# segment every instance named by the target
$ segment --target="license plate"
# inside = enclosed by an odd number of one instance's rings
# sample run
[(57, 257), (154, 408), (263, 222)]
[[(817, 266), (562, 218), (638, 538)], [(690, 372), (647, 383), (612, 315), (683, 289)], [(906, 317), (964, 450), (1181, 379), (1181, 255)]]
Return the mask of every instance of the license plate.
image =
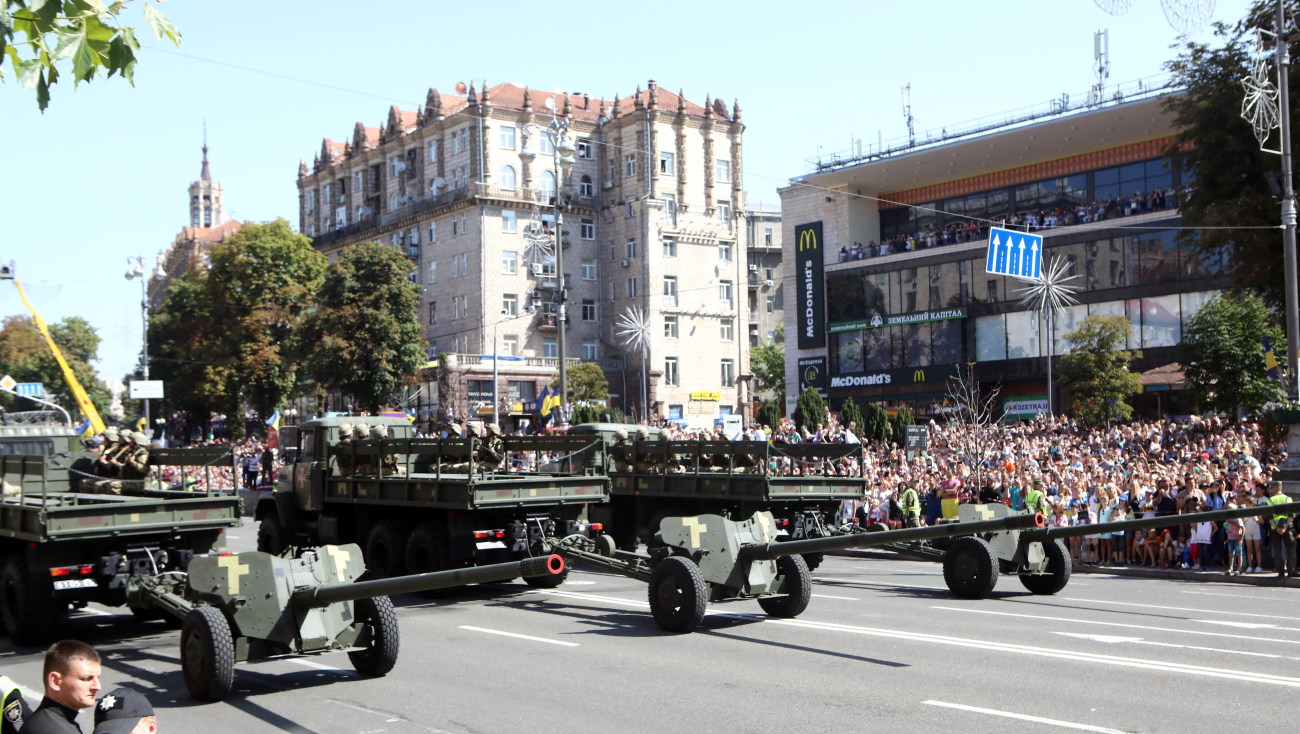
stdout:
[(96, 579), (85, 578), (81, 579), (72, 579), (54, 580), (53, 585), (55, 590), (63, 590), (85, 588), (95, 588), (97, 585)]
[(499, 541), (481, 541), (476, 543), (477, 550), (500, 549), (504, 549), (506, 548), (505, 544)]

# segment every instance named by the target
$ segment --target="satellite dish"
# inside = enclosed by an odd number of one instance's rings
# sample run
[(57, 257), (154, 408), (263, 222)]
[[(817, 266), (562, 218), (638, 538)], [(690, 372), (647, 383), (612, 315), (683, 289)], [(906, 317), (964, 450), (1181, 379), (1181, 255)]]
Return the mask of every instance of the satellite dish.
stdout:
[(548, 97), (544, 104), (547, 109), (553, 112), (556, 110), (556, 106), (555, 101), (553, 97)]
[(442, 177), (438, 177), (432, 182), (436, 188), (440, 188), (445, 185), (445, 181)]

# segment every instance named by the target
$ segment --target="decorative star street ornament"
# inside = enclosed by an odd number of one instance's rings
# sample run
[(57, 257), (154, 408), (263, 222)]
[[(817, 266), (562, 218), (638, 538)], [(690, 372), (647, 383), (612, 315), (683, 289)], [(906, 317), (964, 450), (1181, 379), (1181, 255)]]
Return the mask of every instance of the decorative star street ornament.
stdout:
[(1043, 269), (1039, 278), (1020, 278), (1029, 284), (1015, 292), (1022, 297), (1020, 301), (1021, 305), (1044, 314), (1050, 313), (1054, 318), (1067, 307), (1078, 302), (1074, 294), (1079, 290), (1079, 286), (1072, 285), (1068, 282), (1078, 279), (1079, 275), (1068, 275), (1070, 264), (1067, 260), (1055, 255), (1049, 264)]
[(629, 310), (620, 315), (617, 321), (618, 329), (617, 333), (621, 338), (625, 346), (639, 352), (643, 360), (647, 357), (650, 345), (651, 324), (648, 313), (642, 311), (639, 306), (633, 305)]
[[(1280, 151), (1267, 148), (1267, 142), (1273, 129), (1279, 127), (1280, 93), (1272, 79), (1266, 58), (1261, 57), (1252, 64), (1251, 72), (1241, 81), (1245, 91), (1241, 109), (1241, 117), (1251, 124), (1261, 150), (1265, 152), (1278, 153)], [(1257, 53), (1262, 53), (1263, 42), (1262, 31), (1256, 47)]]
[(525, 227), (522, 235), (525, 241), (524, 260), (530, 264), (549, 264), (555, 260), (555, 238), (553, 230), (542, 220), (539, 207), (534, 205), (529, 221)]

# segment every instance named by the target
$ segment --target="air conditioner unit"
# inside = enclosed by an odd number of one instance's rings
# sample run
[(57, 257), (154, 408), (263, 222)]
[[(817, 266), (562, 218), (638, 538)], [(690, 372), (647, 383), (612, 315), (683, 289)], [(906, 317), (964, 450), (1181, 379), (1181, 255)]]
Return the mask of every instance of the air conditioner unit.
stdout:
[(610, 189), (613, 187), (614, 183), (612, 179), (607, 179), (603, 181), (602, 188), (605, 189)]
[(749, 264), (748, 268), (750, 272), (758, 272), (758, 265), (756, 264)]
[(544, 271), (544, 267), (542, 263), (532, 263), (530, 266), (531, 272), (534, 276), (538, 276), (542, 275)]
[(774, 281), (772, 280), (764, 280), (763, 283), (764, 286), (770, 287), (774, 285)]
[(630, 261), (627, 259), (623, 259), (621, 262), (621, 266), (624, 268), (628, 268), (630, 265)]

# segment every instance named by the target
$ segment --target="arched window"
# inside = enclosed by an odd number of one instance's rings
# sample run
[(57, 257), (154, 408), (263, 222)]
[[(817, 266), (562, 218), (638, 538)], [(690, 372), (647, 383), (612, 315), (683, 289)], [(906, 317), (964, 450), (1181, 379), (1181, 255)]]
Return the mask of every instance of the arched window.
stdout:
[(430, 182), (429, 187), (429, 195), (431, 198), (437, 196), (438, 192), (438, 179), (436, 178)]
[(583, 175), (580, 180), (579, 191), (579, 196), (589, 197), (594, 196), (594, 186), (591, 177), (587, 175)]
[(540, 190), (545, 196), (549, 197), (554, 195), (556, 190), (556, 180), (554, 174), (550, 171), (543, 171), (540, 178)]
[(516, 188), (517, 182), (515, 169), (510, 164), (502, 167), (500, 174), (500, 187), (506, 189), (512, 189)]

